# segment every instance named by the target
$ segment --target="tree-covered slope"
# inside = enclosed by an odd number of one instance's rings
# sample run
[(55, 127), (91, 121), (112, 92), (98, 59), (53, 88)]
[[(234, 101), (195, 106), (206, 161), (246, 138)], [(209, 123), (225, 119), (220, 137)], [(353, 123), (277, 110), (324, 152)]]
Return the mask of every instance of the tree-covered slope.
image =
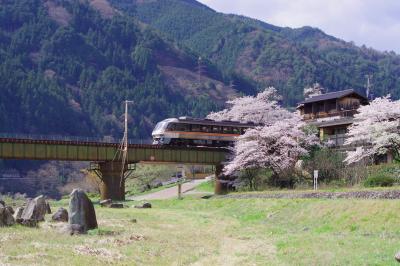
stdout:
[(132, 128), (130, 137), (141, 138), (148, 138), (154, 123), (169, 116), (187, 115), (202, 116), (213, 110), (236, 92), (224, 83), (222, 74), (206, 60), (202, 60), (201, 65), (203, 70), (199, 81), (198, 72), (198, 56), (161, 37), (150, 29), (111, 7), (106, 1), (53, 0), (49, 1), (35, 0), (22, 0), (18, 1), (1, 0), (0, 10), (0, 132), (9, 132), (47, 134), (93, 135), (98, 136), (110, 135), (117, 136), (121, 134), (123, 107), (123, 101), (127, 99), (134, 101), (130, 114)]
[(226, 75), (235, 74), (256, 81), (259, 87), (271, 85), (276, 86), (283, 95), (287, 104), (293, 105), (302, 98), (302, 88), (316, 82), (331, 90), (338, 90), (352, 88), (362, 91), (365, 86), (366, 80), (365, 75), (373, 74), (374, 92), (375, 96), (390, 93), (396, 98), (400, 98), (400, 57), (393, 53), (384, 53), (364, 47), (358, 47), (351, 43), (346, 42), (325, 34), (320, 30), (308, 27), (297, 29), (281, 28), (256, 20), (240, 16), (221, 14), (193, 0), (108, 0), (120, 11), (135, 17), (182, 43), (224, 69)]
[(270, 85), (275, 86), (283, 96), (286, 104), (293, 106), (302, 96), (303, 87), (317, 82), (331, 90), (353, 88), (361, 90), (364, 86), (366, 74), (373, 74), (374, 92), (376, 96), (390, 93), (398, 99), (400, 95), (400, 57), (391, 53), (382, 53), (339, 40), (313, 28), (290, 29), (278, 27), (245, 17), (218, 13), (194, 0), (36, 0), (0, 0), (0, 132), (52, 134), (90, 135), (101, 136), (108, 135), (119, 136), (122, 130), (123, 100), (128, 99), (135, 101), (130, 113), (132, 129), (130, 137), (147, 138), (155, 122), (166, 117), (183, 115), (202, 116), (219, 107), (228, 98), (239, 92), (247, 94)]

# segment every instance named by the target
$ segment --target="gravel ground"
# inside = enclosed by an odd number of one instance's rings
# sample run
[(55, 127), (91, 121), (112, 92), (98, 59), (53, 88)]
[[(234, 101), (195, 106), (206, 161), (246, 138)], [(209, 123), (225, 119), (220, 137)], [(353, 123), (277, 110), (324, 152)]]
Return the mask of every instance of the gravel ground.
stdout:
[(294, 193), (273, 193), (235, 194), (230, 194), (217, 197), (222, 198), (247, 199), (256, 198), (266, 198), (277, 199), (281, 198), (284, 199), (310, 198), (333, 199), (348, 199), (352, 198), (361, 199), (400, 199), (400, 190), (386, 190), (382, 191), (361, 191), (339, 192), (316, 192)]

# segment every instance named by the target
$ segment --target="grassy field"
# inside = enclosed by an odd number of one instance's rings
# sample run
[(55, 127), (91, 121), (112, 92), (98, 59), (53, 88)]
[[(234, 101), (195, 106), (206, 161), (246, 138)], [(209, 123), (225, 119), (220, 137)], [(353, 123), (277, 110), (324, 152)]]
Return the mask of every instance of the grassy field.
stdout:
[[(70, 236), (60, 233), (60, 225), (49, 222), (42, 223), (38, 229), (15, 226), (8, 228), (0, 228), (0, 265), (173, 265), (397, 265), (393, 255), (400, 249), (400, 205), (398, 200), (329, 200), (307, 199), (298, 200), (232, 199), (208, 199), (186, 198), (182, 200), (152, 201), (153, 209), (107, 209), (95, 205), (100, 228), (82, 236)], [(64, 200), (51, 203), (54, 212), (59, 205), (66, 207), (68, 202)], [(124, 202), (129, 208), (135, 202)]]
[(204, 182), (199, 185), (196, 187), (196, 191), (201, 192), (214, 192), (214, 185), (215, 181), (214, 180), (211, 180)]

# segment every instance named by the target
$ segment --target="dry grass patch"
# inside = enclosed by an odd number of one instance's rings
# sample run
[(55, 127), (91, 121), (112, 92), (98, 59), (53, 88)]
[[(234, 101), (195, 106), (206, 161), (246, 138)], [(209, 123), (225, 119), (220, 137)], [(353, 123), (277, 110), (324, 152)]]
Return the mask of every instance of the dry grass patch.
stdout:
[[(1, 228), (0, 243), (0, 260), (3, 264), (18, 265), (62, 265), (233, 265), (396, 265), (393, 256), (400, 247), (400, 205), (395, 200), (304, 200), (248, 199), (244, 200), (232, 199), (215, 199), (205, 200), (187, 198), (183, 200), (152, 201), (153, 209), (137, 209), (133, 208), (115, 209), (95, 207), (100, 229), (89, 231), (88, 235), (70, 236), (59, 232), (60, 225), (49, 222), (42, 223), (39, 228), (27, 228), (20, 226)], [(66, 207), (67, 203), (63, 201), (52, 205)], [(127, 206), (135, 204), (127, 202)], [(130, 222), (136, 218), (136, 223)]]

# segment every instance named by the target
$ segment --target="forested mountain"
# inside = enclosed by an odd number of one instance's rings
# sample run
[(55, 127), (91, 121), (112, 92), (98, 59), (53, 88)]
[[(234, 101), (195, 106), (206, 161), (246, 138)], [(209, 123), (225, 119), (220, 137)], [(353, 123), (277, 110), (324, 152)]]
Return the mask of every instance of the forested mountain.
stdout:
[(97, 136), (111, 135), (120, 137), (122, 130), (123, 101), (127, 99), (135, 101), (130, 113), (132, 127), (130, 131), (133, 138), (148, 138), (154, 123), (169, 116), (187, 115), (202, 116), (215, 109), (236, 92), (228, 86), (221, 73), (207, 60), (201, 60), (202, 74), (199, 79), (197, 68), (199, 64), (197, 55), (156, 34), (153, 30), (108, 5), (107, 1), (33, 0), (0, 0), (0, 132)]
[(136, 101), (130, 112), (131, 124), (131, 138), (148, 138), (154, 123), (166, 117), (183, 115), (202, 116), (212, 110), (218, 109), (226, 99), (240, 93), (251, 94), (267, 86), (274, 86), (283, 94), (285, 105), (292, 106), (301, 99), (303, 88), (316, 82), (331, 90), (351, 88), (363, 90), (366, 74), (373, 74), (374, 94), (379, 95), (390, 93), (398, 99), (400, 95), (400, 57), (393, 53), (384, 53), (351, 44), (327, 35), (317, 29), (306, 27), (298, 29), (282, 28), (241, 16), (221, 14), (194, 0), (0, 0), (0, 132), (102, 136), (120, 136), (122, 129), (123, 100), (128, 99)]
[(338, 90), (352, 88), (362, 91), (365, 86), (366, 80), (365, 75), (373, 74), (374, 95), (382, 95), (390, 93), (396, 98), (400, 98), (400, 58), (397, 54), (387, 52), (383, 53), (364, 47), (358, 47), (351, 43), (346, 42), (325, 34), (320, 30), (309, 27), (294, 29), (277, 27), (257, 20), (235, 15), (227, 15), (219, 13), (193, 0), (108, 0), (114, 6), (123, 12), (139, 19), (157, 29), (161, 32), (185, 45), (216, 64), (227, 73), (232, 73), (257, 82), (257, 88), (273, 85), (280, 90), (287, 105), (293, 105), (302, 98), (302, 89), (306, 86), (316, 82), (331, 90)]
[[(274, 86), (281, 92), (285, 105), (293, 107), (302, 97), (303, 88), (317, 82), (330, 90), (353, 88), (361, 91), (364, 87), (366, 74), (373, 74), (373, 91), (376, 96), (391, 93), (395, 98), (400, 98), (400, 57), (393, 53), (384, 53), (363, 47), (359, 47), (327, 35), (317, 29), (306, 27), (298, 29), (282, 28), (241, 16), (220, 14), (195, 0), (0, 0), (0, 133), (52, 134), (99, 137), (107, 136), (120, 137), (123, 131), (123, 101), (127, 99), (135, 101), (130, 110), (130, 138), (148, 139), (155, 123), (167, 117), (186, 115), (200, 117), (214, 110), (220, 109), (226, 100), (238, 94), (253, 94), (268, 86)], [(0, 162), (0, 171), (12, 168), (30, 170), (41, 164)], [(50, 171), (55, 179), (64, 175)], [(32, 175), (40, 176), (40, 170)], [(21, 187), (14, 185), (17, 190)]]

